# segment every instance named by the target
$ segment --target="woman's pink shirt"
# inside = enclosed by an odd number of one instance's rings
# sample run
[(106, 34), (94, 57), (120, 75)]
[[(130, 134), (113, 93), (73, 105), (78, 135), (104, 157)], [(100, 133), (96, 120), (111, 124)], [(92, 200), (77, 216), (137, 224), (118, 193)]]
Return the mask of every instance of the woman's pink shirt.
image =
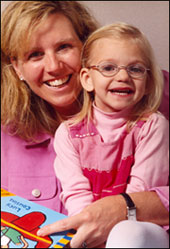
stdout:
[(59, 195), (61, 191), (61, 188), (59, 183), (54, 172), (53, 161), (54, 163), (55, 153), (53, 147), (53, 138), (47, 135), (40, 135), (39, 137), (40, 143), (33, 143), (29, 144), (21, 139), (15, 136), (11, 136), (1, 130), (1, 187), (15, 194), (34, 202), (52, 209), (56, 211), (66, 213), (59, 199)]

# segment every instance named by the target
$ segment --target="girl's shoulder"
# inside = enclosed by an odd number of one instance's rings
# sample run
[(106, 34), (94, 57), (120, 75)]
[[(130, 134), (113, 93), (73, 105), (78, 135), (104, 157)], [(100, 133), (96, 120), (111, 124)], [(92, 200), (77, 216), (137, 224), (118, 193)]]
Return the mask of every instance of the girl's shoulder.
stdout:
[(163, 136), (168, 135), (169, 129), (169, 122), (162, 113), (158, 112), (150, 114), (147, 118), (146, 118), (144, 123), (141, 129), (140, 130), (139, 135), (143, 137), (144, 136), (148, 136), (155, 133), (156, 135), (156, 133), (161, 135), (162, 134)]
[(169, 125), (169, 120), (167, 120), (167, 119), (162, 113), (158, 111), (159, 112), (157, 112), (150, 114), (146, 120), (146, 125), (147, 123), (158, 124), (162, 124)]

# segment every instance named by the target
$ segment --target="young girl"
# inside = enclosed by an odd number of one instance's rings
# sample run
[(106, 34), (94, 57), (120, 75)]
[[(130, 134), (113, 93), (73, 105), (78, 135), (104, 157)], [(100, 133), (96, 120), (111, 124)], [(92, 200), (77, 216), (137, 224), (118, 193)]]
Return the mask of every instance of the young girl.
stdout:
[(162, 74), (156, 63), (151, 47), (143, 34), (136, 28), (127, 24), (121, 23), (116, 23), (99, 29), (90, 36), (84, 46), (82, 54), (82, 61), (83, 67), (80, 73), (81, 82), (84, 89), (84, 104), (80, 113), (70, 120), (60, 125), (56, 133), (54, 145), (57, 156), (55, 160), (55, 171), (61, 182), (63, 190), (60, 196), (70, 216), (71, 215), (78, 213), (86, 206), (96, 200), (105, 196), (142, 191), (147, 191), (159, 186), (166, 186), (168, 182), (168, 122), (162, 114), (156, 111), (160, 104), (162, 93)]
[(147, 190), (154, 187), (168, 184), (168, 122), (161, 114), (156, 112), (160, 104), (162, 92), (162, 74), (155, 61), (151, 47), (143, 34), (136, 28), (123, 23), (118, 23), (101, 28), (92, 34), (85, 44), (82, 54), (82, 59), (83, 67), (80, 74), (81, 82), (84, 89), (84, 104), (80, 113), (68, 122), (62, 124), (56, 132), (54, 145), (57, 155), (55, 162), (55, 170), (62, 184), (63, 190), (61, 198), (67, 209), (70, 215), (80, 212), (80, 210), (91, 202), (104, 196), (116, 194), (123, 192), (133, 192)]

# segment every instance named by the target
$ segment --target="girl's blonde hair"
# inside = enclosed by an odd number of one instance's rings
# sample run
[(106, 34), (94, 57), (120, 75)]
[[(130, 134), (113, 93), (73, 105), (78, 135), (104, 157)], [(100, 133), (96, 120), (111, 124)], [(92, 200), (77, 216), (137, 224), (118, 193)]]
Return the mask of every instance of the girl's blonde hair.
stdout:
[[(90, 66), (90, 62), (92, 50), (93, 46), (95, 46), (95, 41), (96, 41), (102, 38), (108, 38), (121, 39), (125, 40), (126, 39), (131, 41), (138, 46), (141, 52), (146, 67), (150, 69), (150, 70), (147, 76), (146, 93), (143, 97), (134, 107), (128, 119), (128, 129), (134, 125), (139, 119), (143, 119), (152, 113), (157, 111), (161, 101), (163, 86), (163, 77), (162, 72), (156, 61), (153, 50), (148, 40), (144, 34), (137, 28), (131, 25), (121, 22), (115, 23), (100, 28), (92, 33), (87, 40), (84, 45), (82, 52), (82, 67), (86, 68)], [(92, 92), (88, 92), (84, 89), (84, 101), (82, 109), (74, 118), (71, 122), (72, 125), (76, 124), (83, 120), (87, 116), (88, 120), (92, 119), (92, 103), (94, 99), (94, 96)]]
[[(14, 70), (9, 59), (12, 57), (16, 59), (23, 56), (28, 46), (33, 31), (50, 15), (54, 13), (60, 13), (66, 16), (71, 22), (81, 42), (84, 43), (88, 36), (96, 29), (98, 25), (95, 19), (91, 16), (89, 12), (82, 4), (75, 1), (12, 1), (3, 12), (1, 20), (1, 122), (4, 128), (8, 130), (11, 134), (15, 134), (26, 140), (34, 140), (38, 132), (43, 132), (51, 134), (49, 135), (54, 135), (55, 131), (62, 120), (62, 118), (51, 105), (38, 96), (30, 89), (28, 85), (20, 80)], [(79, 98), (76, 95), (75, 98)]]

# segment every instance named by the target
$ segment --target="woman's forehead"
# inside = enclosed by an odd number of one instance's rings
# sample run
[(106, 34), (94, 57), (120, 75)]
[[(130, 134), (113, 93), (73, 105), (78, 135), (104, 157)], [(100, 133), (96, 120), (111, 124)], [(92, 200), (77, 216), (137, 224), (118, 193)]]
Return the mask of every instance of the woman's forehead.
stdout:
[(27, 29), (23, 29), (22, 37), (24, 40), (24, 45), (20, 43), (20, 49), (19, 47), (18, 52), (22, 55), (28, 51), (33, 49), (44, 44), (50, 43), (52, 42), (57, 45), (57, 44), (65, 42), (70, 42), (76, 45), (78, 44), (82, 46), (82, 43), (79, 38), (70, 20), (64, 15), (60, 13), (54, 13), (45, 18), (45, 19), (41, 20), (33, 25), (31, 24), (27, 26)]

